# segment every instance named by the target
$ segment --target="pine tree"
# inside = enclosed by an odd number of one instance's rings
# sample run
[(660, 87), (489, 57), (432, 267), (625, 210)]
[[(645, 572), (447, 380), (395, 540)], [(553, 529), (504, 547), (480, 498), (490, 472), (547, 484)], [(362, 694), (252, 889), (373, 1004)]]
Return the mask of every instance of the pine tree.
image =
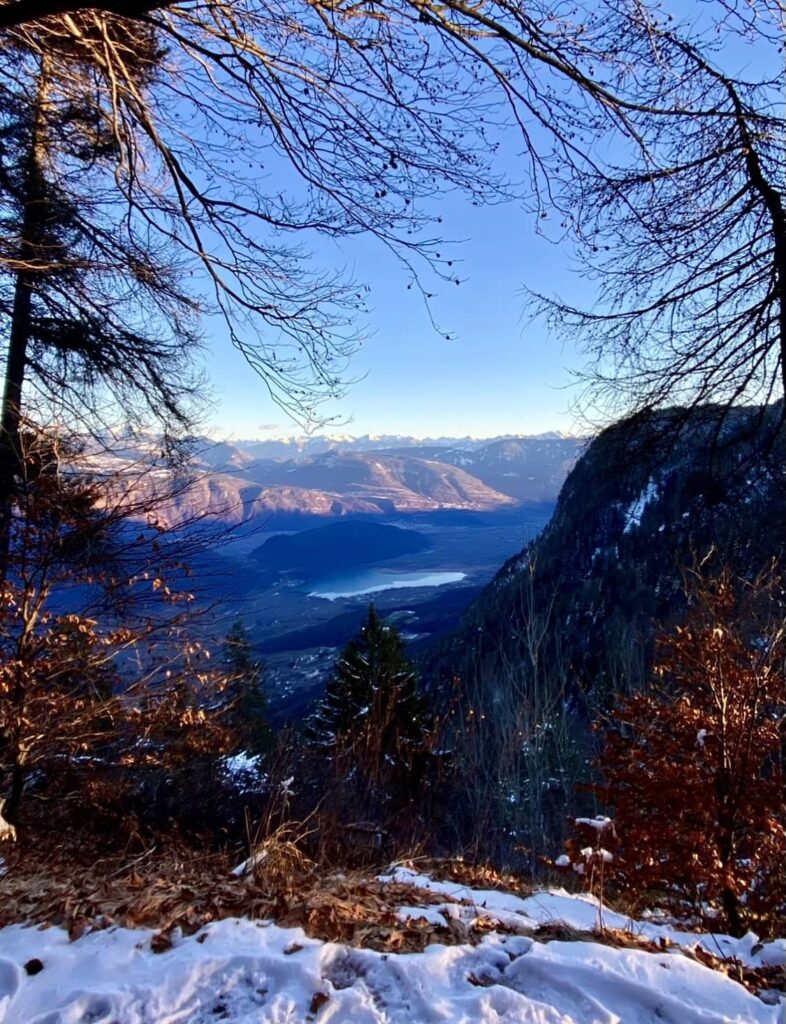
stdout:
[[(3, 341), (4, 386), (0, 408), (0, 576), (7, 553), (12, 491), (21, 469), (20, 435), (26, 414), (38, 404), (46, 410), (47, 421), (59, 417), (78, 427), (100, 433), (106, 417), (115, 422), (120, 411), (132, 421), (156, 420), (168, 436), (172, 429), (190, 427), (189, 406), (197, 385), (186, 363), (198, 340), (193, 324), (198, 304), (181, 290), (182, 270), (173, 261), (166, 245), (151, 240), (148, 225), (119, 201), (112, 171), (121, 143), (110, 117), (91, 101), (91, 65), (76, 53), (60, 60), (43, 55), (30, 78), (0, 90), (0, 241), (0, 335)], [(133, 75), (142, 89), (157, 60), (153, 49), (145, 58), (140, 48), (140, 66)], [(62, 80), (66, 64), (80, 86)]]
[(330, 756), (341, 783), (353, 779), (364, 791), (368, 811), (379, 800), (388, 805), (397, 805), (412, 798), (415, 780), (421, 767), (429, 733), (426, 703), (418, 691), (416, 672), (405, 655), (404, 642), (396, 629), (384, 623), (371, 604), (366, 621), (357, 637), (348, 643), (337, 662), (322, 699), (306, 728), (307, 742)]
[(227, 691), (233, 706), (229, 718), (236, 731), (239, 748), (251, 754), (263, 754), (270, 749), (272, 737), (267, 717), (267, 702), (263, 686), (263, 672), (261, 663), (255, 659), (246, 628), (241, 620), (237, 619), (229, 630), (224, 643), (224, 668), (229, 681)]

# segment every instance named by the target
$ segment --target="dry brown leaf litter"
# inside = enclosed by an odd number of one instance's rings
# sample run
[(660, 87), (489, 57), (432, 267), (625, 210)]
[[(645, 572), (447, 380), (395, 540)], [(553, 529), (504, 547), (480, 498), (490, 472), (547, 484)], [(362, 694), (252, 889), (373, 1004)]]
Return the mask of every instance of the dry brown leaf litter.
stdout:
[(64, 927), (74, 939), (89, 930), (113, 926), (156, 928), (155, 948), (168, 948), (167, 936), (177, 927), (189, 935), (212, 921), (235, 916), (272, 919), (283, 926), (303, 928), (310, 937), (387, 951), (419, 951), (432, 942), (456, 942), (446, 922), (444, 929), (421, 918), (401, 923), (395, 914), (400, 906), (444, 904), (453, 900), (406, 884), (377, 882), (360, 873), (320, 875), (305, 857), (287, 877), (277, 869), (270, 874), (259, 870), (239, 879), (231, 874), (232, 863), (224, 854), (163, 852), (136, 859), (119, 866), (116, 859), (86, 864), (49, 857), (41, 859), (14, 849), (6, 858), (6, 872), (0, 881), (0, 926), (25, 921)]
[[(7, 872), (0, 878), (0, 926), (21, 922), (61, 926), (74, 939), (88, 931), (114, 926), (155, 928), (150, 947), (158, 953), (170, 948), (172, 932), (177, 928), (188, 935), (221, 918), (240, 916), (255, 919), (271, 919), (283, 927), (301, 927), (309, 937), (386, 952), (420, 952), (433, 942), (448, 945), (479, 941), (488, 930), (510, 931), (481, 909), (471, 924), (447, 919), (443, 927), (424, 917), (398, 918), (400, 907), (434, 906), (465, 902), (406, 883), (381, 883), (360, 872), (321, 874), (305, 857), (289, 858), (289, 875), (283, 869), (282, 859), (270, 858), (269, 873), (259, 869), (242, 878), (230, 873), (234, 864), (225, 854), (179, 849), (151, 851), (120, 864), (117, 857), (82, 863), (51, 855), (39, 856), (16, 849), (4, 851)], [(529, 933), (538, 941), (601, 941), (612, 946), (660, 952), (670, 948), (669, 942), (656, 943), (626, 931), (606, 929), (602, 934), (578, 931), (561, 922), (550, 922)], [(722, 972), (754, 991), (783, 985), (783, 972), (776, 968), (751, 969), (734, 960), (723, 960), (698, 947), (682, 952), (709, 967)], [(460, 884), (504, 889), (500, 876), (485, 869), (459, 864), (454, 872), (445, 861), (421, 867)], [(510, 888), (522, 886), (511, 878)], [(292, 943), (291, 953), (298, 952), (298, 944)], [(473, 984), (486, 984), (479, 977)]]

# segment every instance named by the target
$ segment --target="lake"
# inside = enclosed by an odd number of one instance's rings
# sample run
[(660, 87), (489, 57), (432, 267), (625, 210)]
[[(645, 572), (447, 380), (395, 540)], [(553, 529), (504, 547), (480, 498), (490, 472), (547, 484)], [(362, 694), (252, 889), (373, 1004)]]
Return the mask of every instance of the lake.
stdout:
[(392, 589), (398, 589), (424, 587), (436, 587), (462, 581), (467, 575), (463, 572), (433, 572), (423, 571), (403, 572), (369, 569), (346, 572), (326, 577), (311, 586), (309, 596), (318, 597), (328, 600), (366, 595)]

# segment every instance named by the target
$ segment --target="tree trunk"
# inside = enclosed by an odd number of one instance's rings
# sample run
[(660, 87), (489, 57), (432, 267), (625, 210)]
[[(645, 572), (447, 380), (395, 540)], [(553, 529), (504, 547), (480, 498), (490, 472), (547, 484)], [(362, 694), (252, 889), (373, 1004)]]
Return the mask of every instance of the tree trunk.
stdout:
[(42, 251), (46, 225), (46, 192), (44, 174), (44, 161), (46, 149), (46, 103), (48, 82), (46, 58), (42, 62), (32, 119), (30, 145), (24, 174), (21, 237), (19, 252), (20, 267), (16, 275), (13, 307), (5, 371), (5, 381), (0, 418), (0, 583), (5, 581), (9, 551), (14, 482), (21, 454), (19, 434), (23, 385), (32, 325), (32, 301), (37, 282), (47, 261)]
[(17, 751), (11, 770), (11, 781), (8, 796), (5, 802), (4, 815), (8, 822), (16, 826), (18, 822), (19, 809), (23, 792), (25, 777), (25, 768)]
[(745, 931), (742, 918), (742, 908), (738, 897), (730, 883), (730, 879), (734, 877), (736, 864), (736, 835), (738, 826), (735, 827), (735, 815), (732, 805), (730, 807), (732, 783), (726, 772), (718, 770), (716, 785), (719, 803), (718, 823), (720, 836), (718, 853), (723, 873), (726, 877), (720, 895), (730, 935), (741, 937)]
[(737, 937), (741, 937), (745, 931), (740, 912), (740, 903), (736, 894), (729, 888), (723, 888), (721, 895), (721, 899), (726, 917), (730, 935)]
[(734, 107), (740, 138), (744, 145), (744, 155), (749, 182), (762, 199), (768, 212), (773, 243), (773, 288), (776, 299), (777, 310), (778, 354), (780, 366), (780, 378), (784, 400), (786, 403), (786, 210), (781, 192), (767, 177), (756, 147), (757, 143), (750, 129), (748, 118), (736, 88), (727, 80), (726, 85)]

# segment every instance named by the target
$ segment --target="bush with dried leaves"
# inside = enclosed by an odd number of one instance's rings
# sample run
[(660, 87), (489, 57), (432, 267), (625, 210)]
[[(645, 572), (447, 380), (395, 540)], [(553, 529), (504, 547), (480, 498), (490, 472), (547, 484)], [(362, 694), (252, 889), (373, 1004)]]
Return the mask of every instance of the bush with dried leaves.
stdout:
[(786, 676), (783, 671), (786, 635), (780, 578), (773, 573), (749, 583), (724, 574), (712, 581), (695, 580), (687, 622), (658, 642), (660, 656), (651, 690), (623, 699), (613, 714), (598, 763), (604, 782), (592, 788), (614, 810), (618, 844), (613, 859), (605, 865), (606, 878), (619, 889), (654, 894), (676, 910), (723, 915), (732, 933), (741, 934), (751, 923), (761, 930), (786, 912), (786, 794), (784, 787), (784, 724), (786, 720)]

